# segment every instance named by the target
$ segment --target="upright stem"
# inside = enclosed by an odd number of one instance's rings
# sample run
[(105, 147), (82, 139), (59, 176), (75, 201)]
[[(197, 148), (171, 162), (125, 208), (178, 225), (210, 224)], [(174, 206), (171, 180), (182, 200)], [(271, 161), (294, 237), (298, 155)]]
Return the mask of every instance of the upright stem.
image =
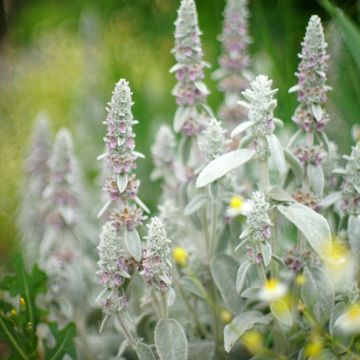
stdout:
[(121, 328), (125, 337), (129, 342), (130, 345), (135, 348), (137, 344), (137, 340), (136, 339), (129, 329), (128, 329), (126, 324), (123, 318), (121, 313), (118, 313), (117, 316)]

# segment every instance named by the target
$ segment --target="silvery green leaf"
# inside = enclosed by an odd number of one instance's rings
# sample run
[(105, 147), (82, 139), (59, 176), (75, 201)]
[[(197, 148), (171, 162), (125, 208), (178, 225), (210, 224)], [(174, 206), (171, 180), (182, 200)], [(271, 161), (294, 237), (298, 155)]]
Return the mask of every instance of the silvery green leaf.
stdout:
[(110, 205), (111, 205), (112, 201), (110, 198), (104, 205), (99, 212), (97, 216), (97, 218), (98, 218), (102, 217), (105, 212), (106, 212)]
[(125, 190), (127, 186), (128, 182), (128, 177), (125, 173), (124, 175), (118, 175), (117, 178), (117, 185), (120, 193), (123, 193)]
[(98, 156), (97, 159), (97, 160), (101, 160), (107, 157), (109, 155), (106, 151), (106, 153), (104, 153)]
[(260, 312), (256, 311), (246, 311), (235, 317), (230, 324), (226, 325), (224, 329), (224, 345), (225, 351), (229, 353), (237, 341), (246, 331), (250, 329), (256, 324), (268, 325), (271, 321), (271, 317), (265, 316)]
[(239, 100), (238, 99), (237, 104), (247, 109), (250, 107), (249, 103), (246, 102), (241, 100)]
[(132, 154), (139, 158), (144, 159), (145, 159), (145, 155), (137, 151), (132, 151)]
[(118, 350), (117, 356), (115, 357), (120, 358), (122, 356), (126, 349), (129, 345), (129, 342), (126, 338), (121, 344)]
[(254, 125), (254, 122), (250, 121), (246, 121), (241, 123), (233, 130), (231, 134), (231, 138), (233, 138), (237, 136), (248, 129)]
[(293, 323), (293, 320), (289, 309), (286, 303), (286, 302), (281, 299), (277, 299), (270, 304), (270, 310), (274, 317), (282, 324), (288, 327), (291, 327)]
[(307, 309), (320, 324), (324, 324), (329, 318), (333, 308), (334, 300), (335, 296), (333, 287), (327, 275), (321, 267), (314, 267), (305, 266), (303, 273), (306, 279), (301, 288), (301, 296)]
[(273, 118), (273, 121), (276, 126), (280, 128), (282, 128), (284, 124), (282, 120), (278, 118)]
[(154, 360), (156, 359), (151, 348), (147, 344), (143, 343), (139, 343), (135, 348), (135, 351), (139, 359), (140, 360)]
[(310, 245), (320, 257), (323, 257), (324, 252), (331, 247), (331, 234), (329, 226), (325, 218), (321, 215), (308, 207), (298, 203), (294, 203), (287, 206), (283, 205), (278, 205), (277, 207), (280, 212), (302, 232)]
[(245, 260), (240, 266), (237, 272), (236, 283), (236, 291), (239, 295), (240, 294), (245, 284), (246, 278), (247, 273), (253, 263), (249, 260)]
[(182, 137), (179, 143), (179, 153), (183, 162), (186, 162), (188, 159), (190, 155), (192, 145), (192, 141), (191, 137)]
[(331, 206), (337, 202), (341, 197), (341, 192), (335, 192), (331, 193), (321, 200), (319, 204), (321, 208), (325, 209)]
[(319, 122), (321, 119), (323, 115), (323, 110), (320, 105), (316, 104), (312, 104), (311, 109), (314, 116), (317, 122)]
[(125, 244), (130, 255), (133, 256), (136, 261), (140, 261), (142, 257), (141, 241), (137, 230), (135, 229), (131, 231), (127, 230), (125, 232)]
[(324, 189), (325, 181), (324, 174), (321, 166), (320, 165), (308, 164), (307, 168), (307, 172), (311, 189), (312, 189), (315, 194), (321, 197), (323, 193)]
[(75, 218), (76, 218), (74, 209), (71, 207), (65, 206), (67, 207), (59, 207), (59, 209), (60, 213), (64, 220), (67, 225), (71, 225), (74, 222)]
[(216, 116), (212, 109), (206, 104), (201, 104), (201, 106), (212, 118), (216, 118)]
[(270, 244), (266, 241), (262, 241), (260, 244), (261, 253), (262, 255), (265, 267), (267, 267), (270, 263), (272, 255), (272, 249)]
[(284, 202), (288, 203), (290, 202), (294, 202), (294, 200), (291, 195), (280, 187), (278, 186), (273, 186), (275, 187), (271, 187), (267, 194), (269, 197), (269, 198), (278, 202)]
[(286, 149), (282, 149), (284, 150), (284, 155), (287, 162), (294, 174), (298, 185), (302, 183), (304, 172), (303, 166), (296, 156)]
[(187, 360), (188, 356), (188, 345), (186, 336), (184, 331), (182, 327), (176, 320), (172, 319), (161, 319), (157, 324), (155, 330), (154, 338), (156, 347), (160, 360)]
[(253, 299), (257, 297), (259, 292), (261, 288), (257, 286), (256, 286), (245, 289), (241, 294), (241, 297), (249, 299)]
[[(234, 251), (237, 251), (246, 244), (249, 240), (249, 238), (246, 238), (248, 233), (250, 233), (247, 228), (240, 236), (240, 238), (242, 241), (235, 247)], [(241, 238), (242, 235), (244, 235), (244, 238)]]
[(228, 308), (234, 313), (238, 313), (242, 307), (243, 302), (237, 293), (235, 288), (237, 273), (239, 265), (237, 261), (232, 257), (226, 254), (219, 254), (213, 258), (210, 265), (211, 274), (217, 287), (218, 288), (223, 299)]
[(347, 308), (347, 306), (345, 302), (341, 301), (334, 305), (332, 312), (330, 316), (329, 325), (329, 331), (331, 336), (334, 336), (341, 335), (341, 331), (335, 327), (335, 323), (338, 318), (343, 314), (344, 314)]
[(191, 109), (190, 107), (181, 106), (179, 107), (178, 107), (175, 114), (173, 126), (175, 132), (179, 132), (182, 128), (186, 120), (189, 116)]
[(360, 216), (350, 215), (348, 222), (348, 236), (351, 247), (351, 248), (355, 254), (359, 254), (360, 250)]
[(335, 168), (333, 171), (334, 174), (342, 175), (346, 175), (347, 174), (347, 170), (344, 168)]
[(191, 200), (186, 206), (184, 210), (184, 214), (187, 216), (192, 214), (200, 209), (207, 204), (207, 203), (210, 199), (208, 195), (206, 194), (199, 194), (195, 196), (194, 196)]
[(136, 204), (143, 209), (146, 213), (150, 214), (150, 210), (143, 202), (139, 197), (136, 197), (135, 200)]
[(196, 87), (201, 93), (205, 94), (209, 94), (209, 91), (205, 83), (201, 81), (196, 81), (195, 84)]
[(186, 65), (179, 63), (177, 63), (171, 67), (169, 71), (171, 73), (175, 72), (183, 68)]
[(330, 151), (331, 147), (329, 140), (325, 132), (323, 131), (319, 132), (316, 133), (316, 134), (319, 139), (320, 139), (323, 144), (324, 144), (325, 148), (326, 151)]
[(206, 292), (201, 282), (196, 279), (189, 276), (185, 276), (181, 278), (181, 281), (182, 285), (186, 291), (191, 293), (196, 296), (200, 298), (205, 298), (206, 296)]
[(215, 347), (215, 341), (203, 340), (200, 340), (196, 341), (192, 341), (188, 343), (189, 353), (188, 360), (209, 360), (214, 358), (216, 345)]
[(271, 111), (275, 109), (277, 105), (277, 100), (274, 99), (268, 103), (267, 106), (266, 110), (269, 111)]
[(287, 91), (290, 93), (296, 92), (300, 90), (302, 88), (297, 84), (293, 86)]
[(239, 150), (232, 151), (225, 154), (212, 161), (202, 170), (197, 179), (196, 184), (197, 188), (203, 187), (217, 180), (233, 170), (244, 164), (250, 160), (254, 156), (255, 152), (254, 150), (242, 149), (237, 149)]
[(281, 174), (285, 173), (286, 166), (283, 148), (275, 134), (271, 134), (266, 136), (267, 142), (269, 146), (270, 152), (277, 170), (280, 174)]
[(248, 134), (241, 138), (239, 145), (239, 147), (245, 147), (251, 143), (253, 141), (254, 137), (252, 134)]

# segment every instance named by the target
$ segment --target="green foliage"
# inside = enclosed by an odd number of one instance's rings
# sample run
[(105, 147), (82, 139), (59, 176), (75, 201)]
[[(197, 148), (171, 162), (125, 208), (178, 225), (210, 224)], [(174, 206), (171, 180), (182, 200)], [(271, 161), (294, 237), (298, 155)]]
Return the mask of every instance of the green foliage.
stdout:
[(187, 340), (186, 336), (182, 327), (176, 320), (172, 319), (164, 319), (159, 321), (156, 327), (155, 332), (155, 343), (157, 351), (161, 360), (186, 360), (188, 355), (188, 347)]
[[(73, 341), (76, 335), (76, 328), (74, 323), (69, 323), (65, 328), (60, 330), (55, 322), (47, 323), (56, 344), (50, 348), (46, 347), (45, 354), (40, 344), (41, 340), (36, 333), (40, 324), (45, 325), (47, 322), (47, 311), (37, 306), (38, 296), (47, 292), (47, 275), (35, 264), (30, 273), (26, 270), (21, 256), (15, 256), (12, 262), (14, 266), (14, 273), (5, 277), (0, 280), (0, 290), (11, 297), (8, 301), (4, 300), (0, 301), (0, 337), (9, 343), (12, 349), (11, 359), (24, 359), (28, 360), (42, 358), (44, 355), (46, 359), (57, 360), (61, 360), (66, 353), (74, 360), (78, 358), (77, 357)], [(14, 306), (17, 301), (18, 305)]]

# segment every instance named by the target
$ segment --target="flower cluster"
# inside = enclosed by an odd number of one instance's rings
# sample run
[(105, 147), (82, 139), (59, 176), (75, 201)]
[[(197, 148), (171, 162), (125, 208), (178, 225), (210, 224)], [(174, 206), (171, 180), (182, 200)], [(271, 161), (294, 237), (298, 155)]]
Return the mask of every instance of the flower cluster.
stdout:
[(126, 252), (121, 248), (121, 239), (116, 227), (110, 222), (109, 222), (104, 225), (100, 238), (100, 242), (98, 248), (99, 256), (98, 267), (98, 271), (97, 273), (103, 286), (110, 290), (118, 289), (124, 282), (128, 278), (130, 278), (130, 271)]
[[(112, 172), (116, 174), (125, 176), (136, 168), (136, 160), (138, 156), (134, 152), (135, 144), (133, 130), (133, 125), (137, 123), (133, 118), (131, 108), (133, 104), (132, 99), (132, 94), (127, 81), (121, 78), (120, 81), (116, 84), (111, 101), (108, 105), (108, 114), (105, 123), (107, 126), (107, 133), (104, 140), (107, 147), (107, 154), (108, 164)], [(123, 192), (121, 188), (119, 192)]]
[(153, 217), (148, 227), (148, 233), (146, 237), (147, 243), (144, 257), (142, 263), (143, 269), (141, 273), (150, 288), (163, 291), (168, 291), (172, 283), (172, 279), (170, 271), (171, 265), (169, 258), (170, 249), (168, 245), (172, 242), (167, 238), (167, 234), (164, 226), (159, 217)]
[(248, 71), (250, 60), (248, 51), (248, 47), (251, 42), (249, 34), (248, 25), (249, 13), (247, 0), (228, 0), (224, 13), (224, 18), (223, 31), (220, 37), (222, 45), (222, 53), (219, 62), (221, 67), (214, 73), (214, 77), (219, 77), (220, 79), (218, 86), (219, 90), (225, 93), (225, 100), (219, 112), (220, 118), (226, 122), (232, 125), (242, 119), (246, 116), (246, 109), (237, 103), (240, 97), (242, 91), (248, 87), (248, 81), (245, 73)]
[(301, 60), (296, 75), (298, 79), (298, 84), (291, 88), (289, 92), (298, 91), (298, 100), (300, 103), (293, 117), (293, 121), (303, 130), (307, 132), (314, 130), (319, 132), (323, 130), (325, 125), (329, 120), (329, 116), (321, 106), (326, 102), (327, 98), (326, 93), (331, 88), (326, 85), (326, 73), (328, 66), (327, 64), (328, 56), (326, 52), (327, 43), (325, 42), (323, 29), (320, 18), (314, 14), (309, 21), (304, 39), (302, 43), (302, 51), (299, 55)]
[[(205, 104), (207, 96), (209, 92), (206, 86), (203, 82), (204, 76), (204, 68), (207, 64), (202, 61), (203, 53), (200, 38), (201, 33), (199, 29), (196, 7), (193, 0), (182, 0), (178, 13), (178, 17), (175, 23), (176, 27), (175, 36), (175, 46), (173, 50), (177, 63), (170, 71), (175, 73), (178, 82), (174, 88), (173, 93), (176, 98), (177, 104), (182, 107), (194, 107), (201, 104)], [(192, 121), (192, 127), (195, 127), (195, 132), (198, 132), (202, 129), (197, 129), (198, 122), (191, 117), (182, 123), (185, 127), (187, 121)]]
[[(106, 158), (110, 173), (105, 183), (104, 190), (108, 195), (110, 199), (100, 212), (101, 216), (112, 203), (118, 201), (120, 207), (113, 208), (108, 215), (108, 221), (104, 226), (98, 250), (99, 250), (98, 275), (105, 290), (99, 295), (104, 312), (109, 315), (126, 309), (127, 300), (124, 294), (125, 279), (129, 279), (135, 270), (139, 270), (141, 255), (141, 245), (139, 236), (136, 228), (144, 223), (145, 217), (141, 208), (145, 206), (138, 197), (140, 182), (132, 171), (136, 168), (136, 161), (140, 154), (134, 151), (135, 147), (135, 135), (133, 131), (133, 125), (137, 123), (134, 119), (131, 108), (133, 104), (131, 91), (128, 82), (121, 78), (116, 85), (108, 109), (108, 113), (106, 121), (107, 133), (104, 139), (107, 149)], [(132, 245), (123, 240), (131, 235), (130, 241), (137, 243)], [(134, 247), (140, 249), (135, 252), (131, 251)]]
[(211, 161), (224, 153), (225, 147), (225, 132), (220, 122), (213, 117), (208, 123), (202, 134), (202, 136), (199, 141), (199, 146), (202, 151), (206, 157), (207, 161)]
[(269, 148), (266, 137), (267, 135), (271, 135), (275, 130), (277, 121), (274, 117), (273, 112), (278, 102), (274, 99), (274, 95), (279, 89), (271, 89), (272, 81), (265, 75), (258, 75), (250, 84), (251, 87), (241, 93), (248, 102), (247, 106), (248, 108), (248, 122), (240, 124), (232, 133), (232, 137), (236, 136), (239, 132), (238, 129), (242, 127), (242, 131), (249, 129), (250, 135), (252, 137), (258, 156), (265, 159), (269, 156)]
[(50, 171), (50, 178), (49, 185), (45, 191), (45, 195), (48, 207), (48, 212), (47, 221), (55, 230), (63, 230), (69, 227), (73, 227), (76, 222), (77, 217), (78, 197), (77, 169), (73, 151), (73, 144), (70, 132), (66, 129), (61, 129), (57, 134), (49, 163)]
[(302, 144), (297, 146), (294, 150), (294, 152), (295, 156), (299, 159), (301, 163), (305, 165), (307, 164), (320, 165), (327, 155), (322, 145), (312, 145), (312, 146), (304, 144)]
[(265, 198), (264, 194), (261, 192), (254, 192), (252, 198), (252, 202), (253, 204), (252, 209), (247, 218), (246, 226), (246, 230), (244, 232), (244, 236), (249, 237), (253, 241), (257, 243), (269, 240), (271, 235), (271, 231), (270, 227), (271, 225), (271, 221), (269, 215), (269, 205)]
[(301, 203), (314, 210), (318, 212), (322, 209), (321, 208), (319, 200), (313, 193), (309, 192), (299, 189), (297, 189), (293, 194), (292, 196), (295, 201), (299, 203)]
[(346, 156), (347, 163), (345, 171), (345, 175), (341, 190), (342, 190), (342, 210), (347, 214), (360, 215), (360, 142), (358, 142), (355, 147), (352, 148), (351, 156)]

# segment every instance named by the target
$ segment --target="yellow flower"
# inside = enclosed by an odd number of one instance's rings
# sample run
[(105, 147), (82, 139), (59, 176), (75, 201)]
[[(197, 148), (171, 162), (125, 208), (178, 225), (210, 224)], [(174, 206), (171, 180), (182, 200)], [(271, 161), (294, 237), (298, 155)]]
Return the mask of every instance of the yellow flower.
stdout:
[(250, 330), (245, 333), (241, 338), (241, 340), (244, 345), (247, 349), (247, 350), (253, 354), (257, 353), (262, 350), (263, 346), (263, 341), (262, 334), (259, 332), (254, 330)]
[(232, 318), (232, 314), (227, 310), (226, 309), (222, 309), (220, 312), (220, 317), (223, 322), (223, 323), (227, 324), (231, 322)]
[(244, 199), (236, 195), (232, 197), (229, 204), (231, 208), (235, 210), (239, 210), (243, 207), (244, 203)]
[(13, 308), (10, 313), (11, 315), (12, 316), (14, 317), (18, 314), (17, 313), (16, 309)]
[(330, 245), (325, 248), (323, 252), (324, 256), (324, 268), (327, 273), (330, 280), (335, 288), (341, 290), (353, 281), (354, 271), (354, 261), (349, 250), (340, 239), (336, 239), (330, 243)]
[(323, 348), (323, 342), (321, 338), (319, 338), (315, 337), (312, 341), (307, 344), (305, 348), (305, 356), (310, 357), (314, 357), (319, 356)]
[(356, 303), (349, 306), (345, 313), (338, 318), (335, 323), (335, 326), (337, 326), (344, 332), (350, 334), (358, 333), (360, 330), (360, 303)]
[(19, 302), (21, 306), (25, 306), (26, 302), (24, 298), (22, 297), (21, 297)]
[(305, 284), (306, 280), (306, 278), (304, 274), (298, 274), (295, 279), (295, 283), (300, 286)]
[(248, 200), (244, 200), (242, 197), (235, 195), (230, 199), (229, 205), (226, 210), (226, 215), (231, 218), (236, 216), (241, 215), (247, 216), (250, 212), (252, 208), (252, 202)]
[(272, 278), (265, 282), (259, 293), (259, 300), (270, 301), (268, 302), (273, 301), (282, 297), (286, 294), (287, 290), (287, 288), (285, 284), (281, 283), (278, 279)]
[(175, 263), (181, 266), (185, 266), (187, 264), (188, 260), (188, 254), (186, 250), (184, 248), (180, 247), (175, 247), (172, 252), (173, 260), (174, 258)]

